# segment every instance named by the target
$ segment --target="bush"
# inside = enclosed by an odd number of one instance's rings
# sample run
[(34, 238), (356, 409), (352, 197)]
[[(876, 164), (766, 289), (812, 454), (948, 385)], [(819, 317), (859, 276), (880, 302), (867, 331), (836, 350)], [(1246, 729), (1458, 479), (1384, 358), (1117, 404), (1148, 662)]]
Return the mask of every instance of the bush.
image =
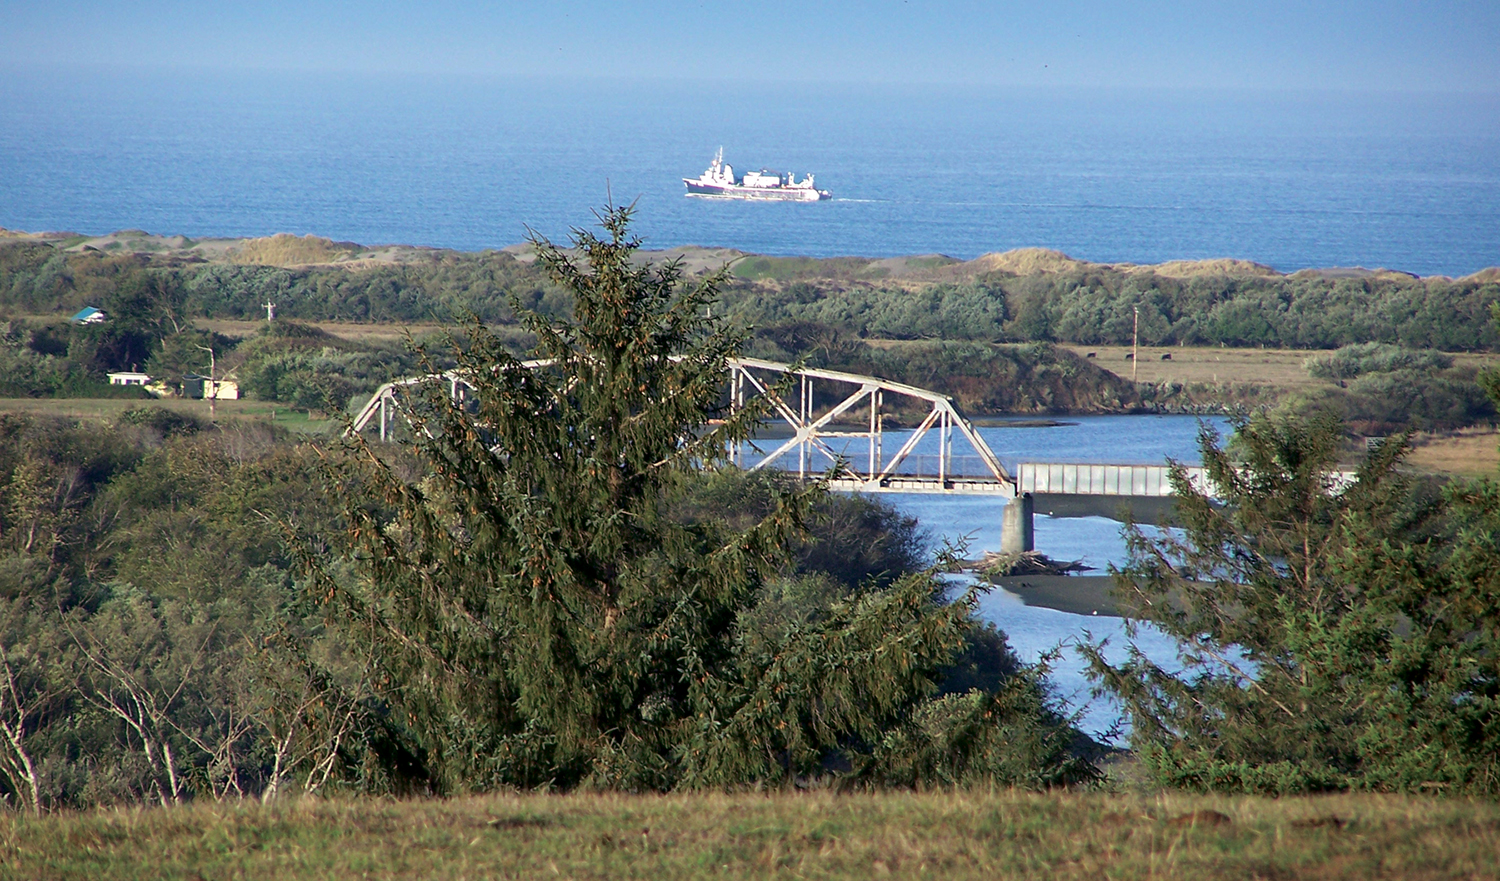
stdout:
[(1398, 371), (1442, 371), (1452, 366), (1454, 358), (1441, 352), (1409, 349), (1383, 343), (1365, 343), (1344, 346), (1331, 353), (1308, 358), (1303, 366), (1311, 376), (1337, 381), (1354, 379), (1372, 373), (1388, 373)]
[(203, 431), (208, 427), (206, 422), (194, 416), (158, 406), (141, 406), (126, 410), (119, 417), (120, 424), (149, 428), (164, 437), (189, 436)]
[(1382, 430), (1368, 433), (1390, 434), (1405, 428), (1434, 431), (1457, 428), (1493, 419), (1496, 413), (1493, 403), (1472, 376), (1445, 376), (1410, 370), (1367, 374), (1348, 384), (1347, 420)]

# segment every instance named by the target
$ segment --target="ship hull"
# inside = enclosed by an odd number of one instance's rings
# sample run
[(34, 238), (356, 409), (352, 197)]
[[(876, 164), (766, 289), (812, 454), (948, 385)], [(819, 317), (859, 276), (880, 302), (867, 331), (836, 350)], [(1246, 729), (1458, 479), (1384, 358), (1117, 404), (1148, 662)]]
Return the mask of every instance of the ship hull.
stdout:
[(689, 196), (755, 201), (816, 201), (830, 198), (830, 192), (811, 188), (797, 187), (751, 187), (710, 185), (691, 179), (683, 179)]

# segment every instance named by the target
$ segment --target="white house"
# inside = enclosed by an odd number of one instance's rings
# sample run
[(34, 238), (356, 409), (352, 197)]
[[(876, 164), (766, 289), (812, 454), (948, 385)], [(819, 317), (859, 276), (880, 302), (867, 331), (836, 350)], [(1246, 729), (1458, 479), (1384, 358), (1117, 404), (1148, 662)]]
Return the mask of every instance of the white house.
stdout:
[(150, 382), (151, 378), (148, 374), (136, 372), (118, 372), (107, 374), (110, 385), (129, 386), (144, 386)]

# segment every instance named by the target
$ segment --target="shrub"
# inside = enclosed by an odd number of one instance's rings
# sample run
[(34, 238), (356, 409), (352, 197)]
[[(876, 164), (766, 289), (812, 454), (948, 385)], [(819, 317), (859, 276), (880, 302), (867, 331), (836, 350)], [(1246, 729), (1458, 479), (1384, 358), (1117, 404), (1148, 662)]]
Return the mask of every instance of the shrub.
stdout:
[(1348, 380), (1374, 373), (1386, 373), (1398, 371), (1442, 371), (1452, 366), (1453, 358), (1443, 353), (1429, 350), (1414, 350), (1383, 343), (1374, 342), (1344, 346), (1331, 353), (1310, 357), (1304, 363), (1305, 370), (1314, 377), (1332, 380)]

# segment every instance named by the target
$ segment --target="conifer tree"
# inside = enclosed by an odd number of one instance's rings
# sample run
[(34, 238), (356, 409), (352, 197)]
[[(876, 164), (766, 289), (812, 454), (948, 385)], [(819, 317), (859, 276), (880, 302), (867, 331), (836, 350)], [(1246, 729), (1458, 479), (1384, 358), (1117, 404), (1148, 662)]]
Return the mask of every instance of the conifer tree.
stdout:
[(1405, 438), (1384, 444), (1366, 458), (1351, 484), (1335, 479), (1343, 425), (1329, 415), (1264, 414), (1236, 423), (1236, 438), (1227, 446), (1207, 427), (1200, 438), (1206, 472), (1217, 491), (1214, 499), (1190, 484), (1181, 466), (1172, 471), (1182, 532), (1151, 539), (1134, 529), (1129, 534), (1130, 564), (1117, 573), (1117, 591), (1135, 618), (1148, 620), (1178, 642), (1180, 669), (1159, 665), (1134, 649), (1125, 664), (1110, 665), (1096, 645), (1089, 652), (1094, 677), (1124, 702), (1133, 724), (1132, 747), (1159, 783), (1186, 788), (1277, 793), (1348, 789), (1427, 789), (1500, 794), (1500, 495), (1493, 481), (1454, 485), (1440, 495), (1424, 490), (1395, 470), (1407, 448)]
[[(771, 513), (744, 529), (675, 517), (668, 499), (698, 468), (723, 466), (726, 444), (749, 435), (760, 412), (720, 408), (728, 362), (743, 340), (710, 310), (725, 273), (688, 285), (677, 265), (641, 262), (627, 207), (601, 215), (604, 236), (576, 230), (571, 252), (535, 239), (538, 258), (574, 299), (571, 319), (551, 320), (512, 303), (537, 339), (530, 363), (517, 360), (479, 325), (457, 362), (473, 393), (455, 404), (445, 383), (430, 383), (413, 426), (422, 479), (405, 480), (370, 449), (345, 461), (336, 481), (346, 489), (357, 575), (345, 579), (321, 564), (311, 567), (337, 625), (384, 682), (382, 697), (438, 792), (537, 785), (645, 790), (787, 782), (836, 767), (850, 780), (986, 779), (1037, 785), (1087, 777), (1092, 770), (1066, 753), (1071, 730), (1047, 708), (1036, 680), (954, 704), (935, 701), (936, 682), (973, 629), (973, 595), (938, 604), (931, 575), (912, 576), (749, 639), (740, 624), (784, 563), (789, 539), (802, 531), (814, 489), (780, 492)], [(888, 771), (897, 744), (926, 756), (922, 771)], [(1029, 740), (999, 736), (1020, 726), (1039, 735)]]

